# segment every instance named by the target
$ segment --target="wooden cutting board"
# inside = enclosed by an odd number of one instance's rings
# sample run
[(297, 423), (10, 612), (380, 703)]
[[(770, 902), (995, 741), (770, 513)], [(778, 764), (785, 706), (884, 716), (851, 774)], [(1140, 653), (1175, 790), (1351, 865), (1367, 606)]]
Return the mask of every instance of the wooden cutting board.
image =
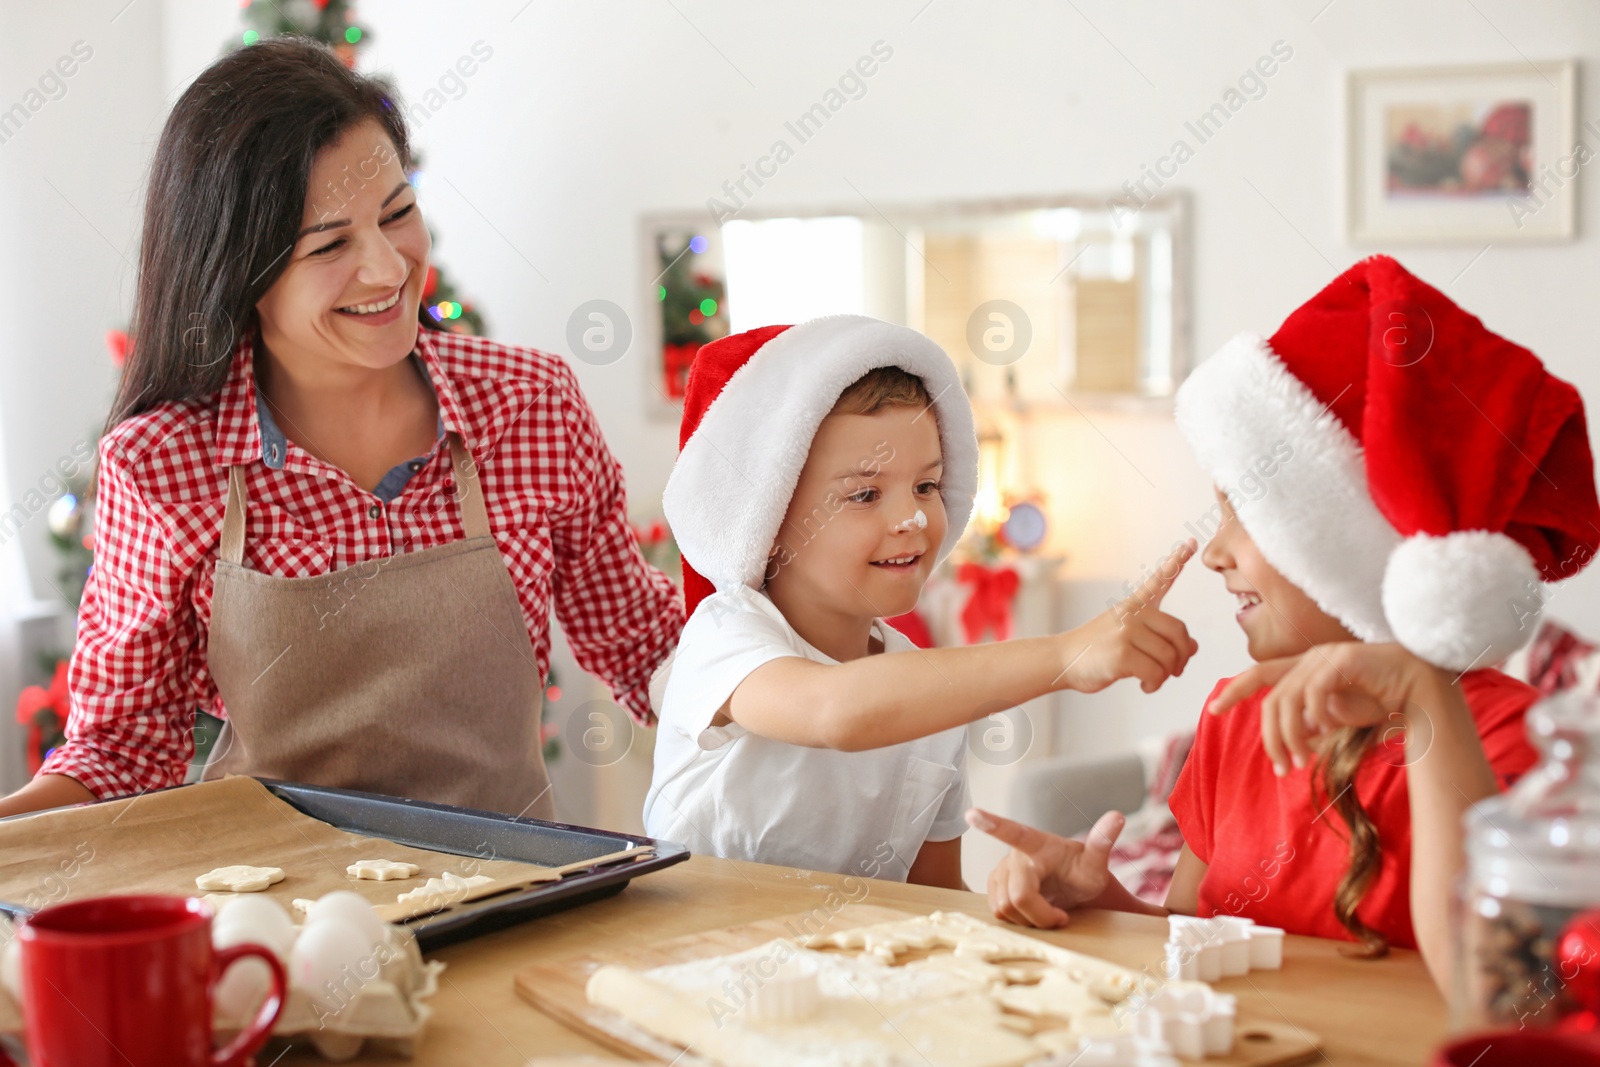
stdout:
[[(519, 969), (513, 976), (517, 994), (547, 1015), (592, 1040), (632, 1058), (684, 1067), (714, 1067), (708, 1061), (684, 1052), (682, 1048), (651, 1035), (616, 1013), (590, 1005), (584, 992), (589, 978), (601, 965), (615, 963), (642, 970), (736, 952), (802, 933), (801, 920), (814, 918), (813, 913), (801, 913), (681, 937), (655, 943)], [(1319, 1057), (1318, 1036), (1284, 1021), (1263, 1018), (1241, 993), (1233, 1055), (1203, 1060), (1206, 1067), (1286, 1067)], [(851, 904), (828, 917), (828, 933), (910, 918), (910, 913), (875, 905)], [(1220, 992), (1238, 992), (1225, 982), (1217, 986)]]

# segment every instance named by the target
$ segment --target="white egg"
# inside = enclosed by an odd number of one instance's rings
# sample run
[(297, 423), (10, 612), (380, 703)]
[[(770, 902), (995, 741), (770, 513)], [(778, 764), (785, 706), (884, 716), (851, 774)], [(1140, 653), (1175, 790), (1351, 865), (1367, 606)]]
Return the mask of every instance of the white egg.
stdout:
[[(235, 962), (226, 970), (215, 988), (215, 1005), (226, 1019), (237, 1022), (248, 1019), (272, 989), (270, 968), (261, 959), (246, 957)], [(292, 927), (289, 940), (281, 951), (251, 930), (247, 924), (212, 928), (213, 947), (220, 949), (248, 943), (261, 945), (270, 949), (283, 961), (293, 940)]]
[(335, 919), (310, 922), (303, 928), (291, 951), (289, 972), (291, 984), (301, 989), (326, 1011), (336, 1013), (349, 1003), (366, 983), (376, 976), (380, 965), (371, 941), (351, 924)]
[(287, 911), (274, 900), (251, 894), (226, 903), (214, 921), (212, 929), (214, 946), (223, 947), (218, 939), (224, 931), (245, 936), (232, 936), (228, 944), (252, 941), (271, 948), (282, 960), (286, 960), (295, 937), (296, 928)]
[(358, 930), (371, 946), (378, 946), (386, 942), (386, 925), (378, 916), (369, 902), (357, 893), (347, 890), (332, 891), (317, 899), (307, 910), (305, 922), (307, 926), (327, 920), (334, 920)]

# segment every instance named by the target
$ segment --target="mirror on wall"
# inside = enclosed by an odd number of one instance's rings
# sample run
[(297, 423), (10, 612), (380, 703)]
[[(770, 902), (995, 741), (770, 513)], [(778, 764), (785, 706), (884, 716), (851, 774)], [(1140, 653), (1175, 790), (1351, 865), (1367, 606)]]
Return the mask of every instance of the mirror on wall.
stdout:
[(953, 356), (974, 401), (1025, 409), (1082, 406), (1162, 409), (1189, 368), (1187, 198), (1176, 193), (1148, 201), (1136, 211), (1114, 201), (1083, 197), (957, 203), (905, 209), (745, 212), (716, 226), (705, 213), (645, 218), (641, 249), (649, 305), (643, 337), (660, 366), (652, 392), (655, 406), (670, 412), (681, 397), (682, 378), (697, 346), (729, 332), (834, 313), (868, 314), (925, 332)]

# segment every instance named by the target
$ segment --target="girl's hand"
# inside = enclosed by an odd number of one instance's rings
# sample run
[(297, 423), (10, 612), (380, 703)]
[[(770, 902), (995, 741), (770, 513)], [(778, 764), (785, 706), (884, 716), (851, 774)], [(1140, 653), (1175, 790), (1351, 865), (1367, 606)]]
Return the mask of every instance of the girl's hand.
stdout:
[(1083, 842), (1051, 834), (975, 808), (965, 813), (968, 824), (1011, 846), (1012, 850), (990, 874), (987, 887), (988, 901), (995, 916), (1005, 921), (1040, 928), (1059, 928), (1069, 923), (1067, 909), (1098, 898), (1113, 880), (1108, 868), (1109, 853), (1126, 820), (1121, 813), (1111, 811), (1100, 817)]
[(1310, 738), (1342, 727), (1363, 726), (1392, 722), (1398, 730), (1411, 727), (1413, 714), (1426, 714), (1412, 701), (1428, 688), (1450, 685), (1447, 675), (1397, 644), (1368, 644), (1357, 640), (1316, 646), (1300, 655), (1261, 662), (1230, 681), (1208, 706), (1209, 713), (1221, 714), (1265, 686), (1273, 687), (1262, 703), (1261, 729), (1264, 747), (1279, 776), (1287, 773), (1291, 762), (1297, 769), (1313, 758)]
[(1198, 647), (1182, 621), (1159, 610), (1162, 600), (1188, 560), (1196, 553), (1197, 543), (1191, 538), (1166, 557), (1147, 580), (1124, 600), (1081, 627), (1062, 635), (1066, 645), (1065, 686), (1086, 693), (1096, 692), (1125, 677), (1137, 677), (1145, 693), (1155, 692), (1170, 677), (1179, 676)]

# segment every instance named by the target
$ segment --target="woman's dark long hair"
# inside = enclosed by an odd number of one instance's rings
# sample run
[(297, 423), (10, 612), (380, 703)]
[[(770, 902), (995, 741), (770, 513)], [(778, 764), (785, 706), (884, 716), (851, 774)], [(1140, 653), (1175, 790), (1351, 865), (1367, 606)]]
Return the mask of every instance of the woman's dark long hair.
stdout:
[(165, 123), (153, 161), (146, 201), (135, 303), (123, 376), (107, 421), (106, 430), (165, 401), (203, 398), (219, 391), (227, 376), (237, 338), (256, 327), (255, 304), (283, 273), (301, 227), (311, 169), (316, 153), (368, 118), (379, 122), (392, 140), (403, 168), (412, 167), (408, 133), (398, 97), (386, 82), (350, 71), (327, 47), (306, 38), (280, 37), (240, 49), (214, 62), (182, 94)]

